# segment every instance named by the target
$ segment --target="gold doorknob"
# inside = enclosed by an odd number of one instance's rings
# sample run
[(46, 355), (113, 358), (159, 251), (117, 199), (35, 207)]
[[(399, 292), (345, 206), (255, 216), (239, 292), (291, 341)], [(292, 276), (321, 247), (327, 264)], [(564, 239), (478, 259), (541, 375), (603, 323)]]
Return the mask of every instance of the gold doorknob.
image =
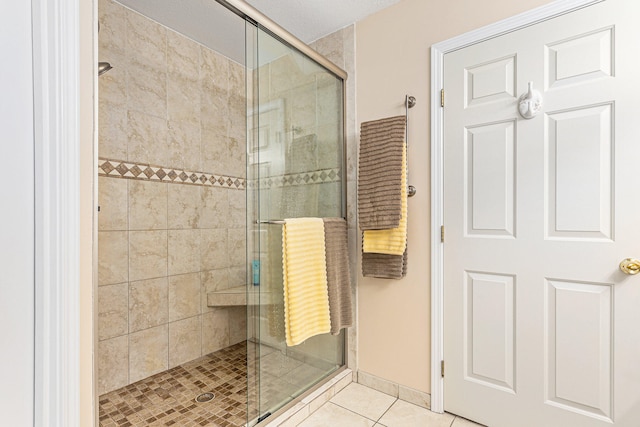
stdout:
[(621, 271), (629, 275), (635, 275), (640, 273), (640, 261), (636, 259), (631, 258), (627, 258), (622, 260), (619, 266)]

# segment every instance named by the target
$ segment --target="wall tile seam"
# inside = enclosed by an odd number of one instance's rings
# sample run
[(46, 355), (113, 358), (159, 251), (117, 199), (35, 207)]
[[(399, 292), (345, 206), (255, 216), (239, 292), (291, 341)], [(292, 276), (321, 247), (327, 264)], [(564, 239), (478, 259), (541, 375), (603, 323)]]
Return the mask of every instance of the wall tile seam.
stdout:
[[(129, 329), (129, 332), (104, 338), (99, 340), (100, 342), (107, 341), (118, 338), (127, 337), (129, 340), (131, 335), (157, 328), (163, 326), (170, 326), (172, 324), (181, 322), (192, 319), (199, 318), (202, 320), (202, 317), (208, 313), (204, 312), (198, 314), (182, 318), (156, 324), (151, 325), (147, 327), (141, 329), (133, 330)], [(170, 338), (170, 331), (168, 328), (167, 333), (167, 337)], [(199, 335), (202, 333), (202, 325), (201, 323)], [(227, 307), (222, 307), (221, 309), (226, 311)], [(231, 317), (228, 321), (231, 322)]]
[(158, 324), (152, 324), (140, 329), (132, 330), (129, 326), (129, 332), (118, 335), (111, 336), (107, 338), (99, 339), (100, 342), (116, 338), (127, 336), (152, 329), (161, 326), (167, 325), (185, 320), (190, 319), (201, 316), (203, 314), (202, 313), (184, 318), (176, 319), (171, 321), (156, 323)]
[[(143, 328), (133, 330), (129, 325), (128, 327), (128, 331), (123, 333), (99, 339), (99, 341), (105, 341), (105, 340), (123, 336), (133, 333), (149, 329), (166, 324), (173, 323), (197, 317), (211, 312), (217, 310), (229, 310), (236, 307), (243, 307), (241, 306), (208, 306), (215, 310), (202, 310), (202, 305), (200, 303), (201, 311), (196, 314), (192, 314), (182, 317), (180, 317), (158, 323), (150, 324)], [(127, 305), (127, 310), (129, 313), (132, 309), (130, 305)], [(127, 294), (129, 300), (129, 291)]]
[(169, 279), (173, 277), (188, 275), (193, 274), (205, 273), (210, 271), (214, 271), (225, 270), (232, 268), (237, 268), (246, 267), (243, 263), (242, 265), (232, 265), (227, 267), (212, 269), (201, 269), (196, 271), (190, 272), (167, 275), (156, 276), (140, 279), (133, 280), (126, 282), (106, 283), (99, 286), (100, 287), (112, 286), (121, 284), (126, 283), (132, 284), (133, 283), (146, 281), (151, 280), (163, 279), (164, 278)]
[(110, 336), (102, 338), (99, 339), (99, 342), (103, 342), (118, 338), (124, 337), (128, 337), (129, 333), (128, 332), (122, 334)]

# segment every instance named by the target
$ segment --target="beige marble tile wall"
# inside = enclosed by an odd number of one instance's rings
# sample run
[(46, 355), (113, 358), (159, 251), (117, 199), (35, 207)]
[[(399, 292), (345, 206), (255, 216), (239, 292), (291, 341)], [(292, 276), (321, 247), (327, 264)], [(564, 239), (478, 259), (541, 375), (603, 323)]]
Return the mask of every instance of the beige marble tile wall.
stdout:
[[(341, 177), (345, 172), (342, 166), (342, 88), (340, 81), (320, 67), (292, 52), (261, 66), (258, 71), (259, 87), (261, 140), (260, 145), (261, 185), (260, 214), (262, 218), (317, 217), (341, 216)], [(342, 359), (342, 347), (338, 348), (335, 336), (315, 336), (293, 349), (288, 349), (286, 353), (321, 367), (334, 364)], [(343, 68), (348, 61), (354, 62), (353, 27), (348, 27), (310, 45)], [(280, 227), (265, 230), (260, 249), (265, 260), (261, 266), (264, 277), (273, 277), (269, 282), (277, 287), (280, 282), (281, 259), (277, 256), (282, 244), (279, 238)], [(283, 325), (273, 325), (274, 320), (284, 316), (282, 306), (261, 310), (261, 341), (277, 347), (283, 346), (284, 334)], [(272, 295), (281, 295), (281, 288), (268, 289)], [(281, 185), (281, 179), (293, 179), (292, 184)], [(355, 87), (348, 80), (347, 93)], [(347, 119), (356, 122), (348, 111)], [(350, 213), (348, 219), (355, 217)], [(310, 178), (318, 175), (322, 178)]]
[(351, 264), (352, 299), (355, 325), (347, 330), (347, 366), (355, 372), (357, 368), (358, 351), (357, 334), (357, 280), (359, 268), (357, 264), (359, 247), (356, 207), (356, 188), (358, 145), (358, 139), (356, 135), (355, 92), (355, 25), (351, 25), (344, 28), (315, 41), (309, 45), (348, 73), (345, 89), (346, 97), (345, 107), (346, 158), (347, 168), (346, 172), (347, 184), (347, 220), (348, 228), (349, 256)]
[[(99, 176), (98, 289), (98, 391), (102, 394), (246, 339), (246, 311), (245, 307), (213, 308), (206, 306), (206, 292), (245, 284), (245, 187), (200, 185), (148, 180), (141, 173), (136, 179)], [(245, 96), (244, 67), (113, 1), (99, 0), (99, 58), (115, 67), (99, 79), (99, 155), (101, 159), (161, 167), (165, 170), (179, 169), (245, 180)]]

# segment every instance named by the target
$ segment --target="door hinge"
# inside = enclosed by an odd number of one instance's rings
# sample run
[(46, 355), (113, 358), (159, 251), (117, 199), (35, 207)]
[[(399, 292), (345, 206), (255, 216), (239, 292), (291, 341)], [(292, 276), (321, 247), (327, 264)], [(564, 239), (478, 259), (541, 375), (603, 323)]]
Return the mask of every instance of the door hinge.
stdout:
[(445, 368), (445, 363), (443, 359), (441, 362), (441, 377), (444, 378)]
[(441, 103), (441, 107), (444, 107), (445, 103), (445, 93), (444, 89), (441, 89), (440, 97)]
[(441, 231), (440, 235), (441, 239), (441, 242), (444, 243), (445, 239), (445, 229), (443, 224), (441, 227)]

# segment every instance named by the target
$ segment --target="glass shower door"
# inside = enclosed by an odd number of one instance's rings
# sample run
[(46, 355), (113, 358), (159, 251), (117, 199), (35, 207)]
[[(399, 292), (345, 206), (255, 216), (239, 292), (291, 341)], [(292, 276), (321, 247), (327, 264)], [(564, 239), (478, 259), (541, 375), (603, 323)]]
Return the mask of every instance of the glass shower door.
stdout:
[(247, 156), (248, 192), (248, 231), (249, 425), (253, 425), (285, 405), (344, 364), (344, 331), (335, 336), (328, 334), (315, 336), (296, 346), (286, 346), (285, 335), (282, 266), (282, 219), (306, 217), (345, 217), (343, 135), (343, 80), (262, 29), (247, 22), (248, 150)]

